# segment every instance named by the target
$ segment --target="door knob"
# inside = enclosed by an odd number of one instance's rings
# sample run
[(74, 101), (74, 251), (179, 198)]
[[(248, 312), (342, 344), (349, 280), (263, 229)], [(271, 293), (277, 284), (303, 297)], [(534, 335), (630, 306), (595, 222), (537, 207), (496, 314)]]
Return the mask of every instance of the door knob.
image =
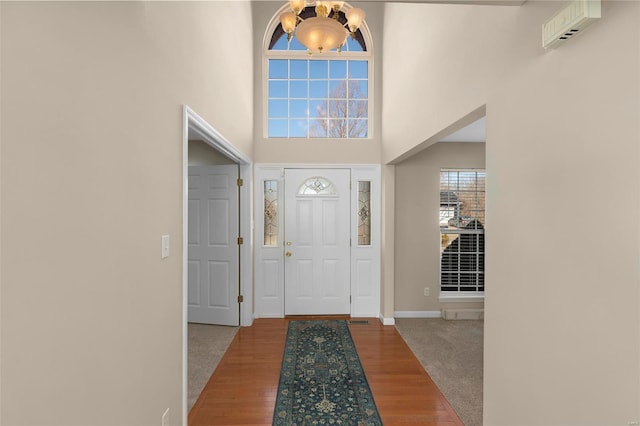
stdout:
[(290, 257), (292, 256), (292, 253), (291, 252), (287, 252), (286, 251), (285, 256)]

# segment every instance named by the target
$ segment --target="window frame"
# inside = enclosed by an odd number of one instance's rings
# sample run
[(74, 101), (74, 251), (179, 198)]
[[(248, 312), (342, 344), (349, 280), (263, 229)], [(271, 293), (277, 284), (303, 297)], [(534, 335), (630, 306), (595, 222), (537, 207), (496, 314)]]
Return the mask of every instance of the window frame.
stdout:
[[(442, 239), (443, 235), (447, 235), (456, 234), (460, 235), (464, 234), (483, 235), (485, 242), (482, 252), (481, 252), (484, 257), (482, 272), (484, 277), (486, 266), (486, 226), (484, 223), (482, 229), (456, 229), (448, 230), (441, 227), (438, 222), (439, 232), (439, 258), (438, 267), (439, 273), (438, 280), (439, 302), (468, 302), (483, 301), (486, 288), (486, 280), (483, 280), (483, 286), (485, 290), (479, 291), (442, 291), (442, 276)], [(439, 170), (439, 192), (442, 191), (441, 173), (446, 172), (471, 172), (476, 173), (480, 172), (484, 173), (485, 185), (484, 192), (485, 202), (484, 214), (486, 218), (486, 169), (482, 168), (443, 168)], [(439, 217), (443, 205), (440, 200), (438, 207)], [(460, 281), (457, 286), (461, 286)]]
[[(288, 4), (284, 4), (276, 12), (271, 19), (264, 34), (262, 56), (262, 74), (261, 78), (262, 88), (262, 136), (265, 140), (284, 141), (365, 141), (374, 139), (374, 113), (375, 109), (374, 98), (375, 85), (374, 81), (373, 44), (368, 26), (365, 19), (359, 29), (362, 34), (367, 50), (362, 52), (357, 51), (327, 52), (310, 56), (306, 50), (269, 50), (269, 43), (275, 30), (280, 23), (279, 18), (280, 14), (289, 10)], [(367, 130), (367, 136), (362, 138), (340, 138), (328, 137), (324, 138), (310, 137), (269, 137), (268, 132), (269, 94), (268, 87), (269, 75), (269, 59), (320, 60), (356, 60), (367, 61), (368, 87), (367, 99), (368, 103)], [(345, 3), (341, 11), (346, 11), (354, 7)]]

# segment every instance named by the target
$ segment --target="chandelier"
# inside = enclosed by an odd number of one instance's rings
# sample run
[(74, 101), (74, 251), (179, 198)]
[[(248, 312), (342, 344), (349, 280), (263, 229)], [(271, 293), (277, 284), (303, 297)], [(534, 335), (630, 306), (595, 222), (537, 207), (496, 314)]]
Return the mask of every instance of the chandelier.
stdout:
[[(353, 37), (365, 18), (365, 12), (359, 8), (351, 8), (344, 13), (347, 21), (346, 25), (348, 29), (338, 20), (340, 11), (345, 1), (335, 1), (289, 0), (290, 11), (282, 13), (280, 17), (280, 22), (284, 31), (287, 35), (287, 41), (291, 40), (294, 33), (298, 41), (308, 49), (310, 53), (321, 53), (336, 48), (339, 53), (349, 34)], [(299, 16), (308, 4), (315, 7), (316, 16), (303, 19)]]

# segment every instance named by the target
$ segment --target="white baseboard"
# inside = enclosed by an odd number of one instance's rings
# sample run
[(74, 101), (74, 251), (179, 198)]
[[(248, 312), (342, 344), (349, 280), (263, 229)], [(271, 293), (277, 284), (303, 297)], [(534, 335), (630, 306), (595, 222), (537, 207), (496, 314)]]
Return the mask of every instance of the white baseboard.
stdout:
[(479, 320), (484, 319), (484, 309), (443, 309), (442, 313), (442, 317), (447, 320)]
[(442, 318), (441, 311), (394, 311), (394, 318)]
[(284, 318), (284, 316), (280, 314), (261, 314), (263, 315), (254, 314), (254, 319), (267, 318)]
[(395, 325), (395, 318), (386, 318), (381, 314), (380, 313), (379, 318), (383, 325)]

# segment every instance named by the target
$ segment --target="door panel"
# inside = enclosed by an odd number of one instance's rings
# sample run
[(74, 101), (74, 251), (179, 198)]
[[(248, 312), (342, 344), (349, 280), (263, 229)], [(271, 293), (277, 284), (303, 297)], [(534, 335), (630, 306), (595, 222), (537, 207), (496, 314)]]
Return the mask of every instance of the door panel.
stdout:
[[(285, 255), (285, 315), (350, 314), (350, 193), (349, 189), (350, 169), (286, 169), (285, 176), (285, 250), (290, 255)], [(332, 185), (327, 190), (327, 184)]]
[(188, 322), (224, 325), (239, 325), (239, 305), (237, 299), (239, 288), (239, 252), (237, 242), (239, 226), (239, 211), (237, 179), (239, 168), (235, 165), (217, 165), (213, 166), (189, 166), (188, 235)]

